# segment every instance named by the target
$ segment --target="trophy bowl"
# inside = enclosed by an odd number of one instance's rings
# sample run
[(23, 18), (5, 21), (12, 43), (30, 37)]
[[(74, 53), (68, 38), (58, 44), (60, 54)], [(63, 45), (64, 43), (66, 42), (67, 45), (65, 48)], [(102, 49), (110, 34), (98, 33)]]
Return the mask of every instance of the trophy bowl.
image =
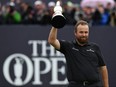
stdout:
[(51, 23), (53, 27), (54, 26), (56, 28), (61, 28), (65, 26), (66, 22), (66, 18), (62, 15), (59, 15), (55, 14), (57, 15), (53, 16)]

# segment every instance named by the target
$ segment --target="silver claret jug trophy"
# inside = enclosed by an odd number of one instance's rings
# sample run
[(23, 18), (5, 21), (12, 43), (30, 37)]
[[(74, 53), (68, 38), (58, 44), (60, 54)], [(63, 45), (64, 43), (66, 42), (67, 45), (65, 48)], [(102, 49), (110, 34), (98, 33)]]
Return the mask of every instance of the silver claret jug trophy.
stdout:
[(63, 16), (62, 11), (62, 6), (61, 8), (60, 4), (61, 6), (60, 1), (57, 1), (55, 6), (54, 9), (54, 13), (52, 17), (51, 22), (52, 26), (59, 29), (63, 27), (64, 27), (64, 26), (66, 23), (66, 18)]

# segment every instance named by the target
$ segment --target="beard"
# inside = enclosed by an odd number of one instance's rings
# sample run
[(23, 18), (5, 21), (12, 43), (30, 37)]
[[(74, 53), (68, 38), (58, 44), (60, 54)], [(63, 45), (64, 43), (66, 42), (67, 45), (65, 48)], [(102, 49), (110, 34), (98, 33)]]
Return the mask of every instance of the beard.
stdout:
[(88, 41), (88, 37), (78, 37), (77, 39), (80, 44), (86, 44)]

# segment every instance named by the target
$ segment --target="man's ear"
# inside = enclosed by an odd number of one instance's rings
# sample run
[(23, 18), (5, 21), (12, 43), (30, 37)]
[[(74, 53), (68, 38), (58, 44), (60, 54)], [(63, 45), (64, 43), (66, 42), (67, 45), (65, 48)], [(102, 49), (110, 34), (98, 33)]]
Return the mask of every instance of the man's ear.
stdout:
[(74, 34), (76, 37), (76, 31), (74, 29)]

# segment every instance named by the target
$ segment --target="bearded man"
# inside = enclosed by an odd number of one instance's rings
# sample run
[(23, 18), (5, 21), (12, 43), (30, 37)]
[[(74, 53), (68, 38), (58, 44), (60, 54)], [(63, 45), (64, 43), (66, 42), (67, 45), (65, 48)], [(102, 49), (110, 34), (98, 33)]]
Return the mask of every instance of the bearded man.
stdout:
[[(87, 22), (82, 20), (80, 20), (75, 26), (74, 32), (75, 38), (73, 41), (59, 40), (57, 38), (57, 33), (58, 29), (54, 27), (52, 27), (48, 38), (48, 42), (57, 50), (64, 54), (66, 60), (67, 70), (67, 78), (69, 82), (68, 87), (109, 87), (108, 78), (108, 73), (106, 65), (103, 59), (103, 58), (102, 54), (98, 45), (94, 43), (88, 41), (89, 33), (89, 27)], [(103, 86), (101, 86), (100, 74), (101, 74)]]

